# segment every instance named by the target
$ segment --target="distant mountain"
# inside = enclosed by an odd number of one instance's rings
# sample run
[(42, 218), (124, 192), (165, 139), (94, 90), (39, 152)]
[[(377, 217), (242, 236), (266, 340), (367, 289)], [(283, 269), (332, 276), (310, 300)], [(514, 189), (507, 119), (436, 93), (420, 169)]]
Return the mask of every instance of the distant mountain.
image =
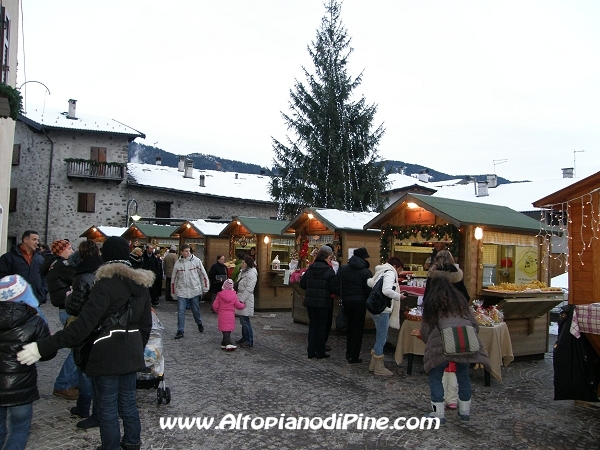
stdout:
[[(216, 170), (218, 162), (222, 171), (255, 174), (261, 174), (261, 171), (268, 175), (274, 174), (269, 167), (221, 158), (211, 155), (195, 153), (185, 157), (194, 160), (194, 168), (206, 170)], [(129, 161), (138, 163), (155, 164), (158, 156), (160, 157), (162, 166), (177, 167), (179, 159), (177, 155), (165, 151), (159, 148), (135, 142), (129, 143)], [(386, 169), (388, 173), (392, 173), (399, 172), (408, 175), (417, 174), (423, 171), (427, 170), (433, 181), (441, 181), (471, 177), (475, 177), (484, 181), (484, 175), (468, 174), (470, 175), (451, 175), (433, 170), (421, 165), (406, 163), (402, 161), (393, 160), (395, 161), (385, 161)], [(498, 184), (510, 183), (510, 181), (502, 177), (498, 177)]]

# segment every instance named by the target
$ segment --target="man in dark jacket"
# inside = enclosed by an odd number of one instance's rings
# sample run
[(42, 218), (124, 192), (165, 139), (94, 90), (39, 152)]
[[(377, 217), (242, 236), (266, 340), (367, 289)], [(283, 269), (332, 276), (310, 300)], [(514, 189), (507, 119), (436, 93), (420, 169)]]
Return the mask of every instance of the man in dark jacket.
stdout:
[[(68, 259), (73, 253), (73, 249), (69, 241), (65, 240), (55, 240), (51, 246), (51, 253), (46, 255), (40, 271), (41, 275), (47, 280), (51, 303), (55, 306), (59, 308), (59, 319), (64, 328), (70, 315), (65, 311), (65, 298), (71, 287), (75, 273), (75, 267), (69, 263)], [(53, 395), (64, 398), (68, 400), (75, 400), (79, 397), (79, 392), (76, 388), (79, 383), (79, 370), (75, 364), (73, 357), (73, 352), (71, 351), (65, 360), (54, 384)]]
[[(24, 344), (49, 336), (50, 332), (47, 323), (35, 313), (38, 302), (27, 282), (20, 275), (11, 275), (0, 279), (0, 351), (2, 355), (2, 369), (0, 373), (0, 407), (2, 411), (2, 427), (4, 432), (0, 438), (0, 448), (25, 448), (29, 432), (32, 415), (32, 402), (40, 398), (37, 386), (37, 371), (35, 365), (24, 367), (17, 360), (16, 351)], [(47, 359), (54, 357), (54, 353), (47, 355)]]
[(42, 256), (36, 252), (39, 242), (39, 236), (37, 231), (27, 230), (22, 234), (22, 243), (18, 246), (13, 246), (11, 250), (0, 257), (0, 278), (10, 275), (19, 275), (25, 279), (33, 289), (34, 294), (40, 303), (45, 303), (48, 290), (46, 280), (40, 273), (40, 269), (44, 261)]
[[(143, 259), (142, 268), (148, 270), (152, 271), (155, 275), (155, 282), (159, 280), (162, 287), (162, 281), (163, 277), (162, 270), (162, 263), (159, 259), (154, 253), (154, 248), (152, 244), (148, 244), (146, 247), (146, 251), (143, 254)], [(151, 302), (153, 306), (157, 306), (159, 303), (160, 291), (163, 289), (157, 289), (156, 284), (150, 287), (150, 292)]]
[(353, 364), (362, 362), (360, 356), (366, 311), (366, 300), (370, 293), (371, 289), (367, 284), (367, 280), (372, 277), (369, 262), (365, 260), (370, 257), (365, 247), (355, 249), (353, 256), (349, 259), (348, 264), (342, 266), (339, 270), (337, 276), (339, 286), (338, 288), (342, 302), (344, 312), (347, 317), (347, 344), (346, 357), (349, 363)]
[[(117, 324), (103, 332), (94, 342), (84, 372), (91, 377), (99, 408), (100, 430), (103, 448), (116, 449), (139, 449), (141, 445), (141, 426), (136, 401), (136, 373), (145, 369), (144, 348), (149, 338), (152, 322), (148, 289), (154, 283), (154, 273), (141, 269), (133, 269), (129, 261), (129, 244), (122, 238), (112, 236), (105, 241), (102, 248), (102, 257), (107, 262), (96, 271), (96, 282), (92, 288), (88, 301), (84, 304), (80, 313), (67, 327), (51, 336), (25, 346), (17, 356), (22, 364), (32, 364), (41, 357), (62, 348), (77, 345), (86, 339), (98, 325), (110, 316), (125, 310), (129, 302), (130, 314), (126, 325)], [(125, 424), (123, 440), (121, 442), (119, 415)]]
[(331, 254), (324, 250), (320, 250), (317, 254), (314, 261), (300, 279), (300, 287), (305, 290), (304, 305), (307, 309), (309, 319), (308, 342), (307, 350), (309, 359), (315, 358), (320, 359), (331, 356), (325, 352), (326, 332), (329, 311), (332, 307), (331, 296), (337, 292), (335, 273), (328, 263), (331, 258)]

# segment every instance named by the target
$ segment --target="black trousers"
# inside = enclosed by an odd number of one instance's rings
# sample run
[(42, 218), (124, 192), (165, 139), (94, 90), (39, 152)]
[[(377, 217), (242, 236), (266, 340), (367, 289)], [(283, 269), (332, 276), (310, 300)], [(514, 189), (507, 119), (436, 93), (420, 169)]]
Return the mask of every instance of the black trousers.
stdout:
[(326, 326), (330, 309), (328, 308), (323, 308), (307, 307), (309, 319), (308, 341), (307, 352), (309, 357), (322, 357), (325, 353), (326, 331)]
[(346, 359), (355, 359), (359, 358), (361, 349), (366, 313), (366, 307), (364, 303), (344, 303), (343, 308), (347, 318), (347, 342)]

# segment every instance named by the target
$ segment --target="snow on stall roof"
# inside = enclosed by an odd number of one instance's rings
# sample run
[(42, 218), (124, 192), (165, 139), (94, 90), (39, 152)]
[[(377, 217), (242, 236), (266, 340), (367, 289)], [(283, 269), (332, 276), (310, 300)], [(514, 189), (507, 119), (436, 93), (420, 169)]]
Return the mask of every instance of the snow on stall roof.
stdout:
[(24, 117), (44, 127), (66, 129), (81, 130), (93, 132), (105, 132), (132, 136), (145, 137), (143, 133), (133, 128), (119, 122), (113, 119), (82, 113), (77, 110), (75, 119), (67, 118), (68, 113), (61, 111), (57, 108), (33, 106), (28, 108), (27, 112), (22, 114)]
[(532, 203), (574, 183), (579, 180), (572, 178), (559, 178), (559, 179), (536, 181), (521, 182), (506, 184), (501, 184), (494, 188), (488, 188), (488, 196), (476, 197), (475, 190), (474, 184), (445, 186), (440, 188), (433, 196), (436, 197), (490, 204), (508, 207), (514, 210), (522, 212), (527, 211), (535, 211), (541, 209), (533, 207)]
[[(184, 172), (179, 172), (177, 168), (156, 165), (133, 163), (128, 163), (127, 168), (131, 183), (144, 186), (170, 189), (185, 192), (216, 196), (268, 202), (272, 202), (268, 188), (270, 177), (252, 174), (238, 173), (238, 179), (234, 178), (237, 173), (212, 170), (205, 170), (193, 169), (193, 178), (183, 178)], [(199, 185), (199, 175), (205, 175), (205, 187)]]
[(565, 273), (551, 278), (551, 281), (550, 286), (555, 287), (559, 287), (563, 288), (568, 289), (568, 273)]
[(315, 208), (314, 211), (318, 213), (322, 217), (333, 225), (334, 225), (336, 229), (346, 229), (363, 230), (364, 225), (376, 217), (380, 213), (372, 212), (357, 212), (333, 209), (327, 209)]
[(103, 226), (97, 226), (98, 230), (108, 237), (115, 236), (122, 236), (128, 229), (128, 227), (123, 227)]
[(202, 219), (198, 219), (189, 222), (203, 234), (209, 236), (217, 236), (226, 228), (228, 224), (224, 223), (208, 222)]

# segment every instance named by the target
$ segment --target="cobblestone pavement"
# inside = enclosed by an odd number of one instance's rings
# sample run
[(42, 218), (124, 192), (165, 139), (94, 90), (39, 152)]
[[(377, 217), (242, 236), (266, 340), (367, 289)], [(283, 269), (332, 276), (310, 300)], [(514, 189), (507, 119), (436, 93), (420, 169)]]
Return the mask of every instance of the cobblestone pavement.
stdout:
[[(240, 414), (258, 418), (299, 416), (324, 419), (339, 414), (360, 414), (375, 418), (420, 417), (429, 407), (429, 391), (426, 377), (422, 372), (422, 357), (416, 357), (412, 376), (407, 376), (405, 365), (396, 366), (392, 352), (386, 353), (386, 366), (395, 372), (392, 377), (376, 377), (368, 371), (369, 352), (374, 340), (374, 334), (366, 334), (363, 343), (364, 364), (349, 365), (345, 360), (345, 337), (332, 333), (330, 343), (333, 348), (330, 359), (310, 360), (305, 356), (307, 325), (293, 323), (290, 312), (259, 312), (252, 320), (255, 337), (255, 347), (227, 353), (220, 349), (221, 334), (217, 330), (216, 320), (207, 303), (201, 305), (205, 331), (200, 335), (188, 310), (186, 317), (186, 334), (182, 340), (173, 340), (176, 329), (176, 304), (161, 302), (156, 311), (165, 328), (165, 381), (173, 393), (170, 405), (156, 405), (156, 389), (138, 390), (137, 399), (141, 417), (143, 449), (349, 449), (463, 449), (492, 448), (521, 449), (600, 449), (600, 408), (578, 406), (572, 401), (553, 401), (552, 353), (546, 353), (544, 360), (515, 362), (503, 369), (503, 383), (492, 380), (492, 387), (485, 387), (483, 372), (472, 370), (473, 402), (470, 422), (459, 422), (455, 412), (447, 412), (447, 423), (438, 430), (358, 429), (352, 425), (346, 430), (240, 430), (160, 429), (160, 417), (214, 417), (215, 425), (228, 414)], [(52, 396), (53, 383), (67, 352), (62, 349), (54, 360), (38, 364), (40, 399), (34, 405), (34, 416), (28, 449), (94, 449), (100, 442), (99, 429), (83, 430), (74, 427), (79, 419), (70, 415), (69, 409), (75, 403)], [(47, 304), (42, 307), (54, 331), (59, 325), (57, 309)], [(233, 337), (240, 338), (239, 323)]]

